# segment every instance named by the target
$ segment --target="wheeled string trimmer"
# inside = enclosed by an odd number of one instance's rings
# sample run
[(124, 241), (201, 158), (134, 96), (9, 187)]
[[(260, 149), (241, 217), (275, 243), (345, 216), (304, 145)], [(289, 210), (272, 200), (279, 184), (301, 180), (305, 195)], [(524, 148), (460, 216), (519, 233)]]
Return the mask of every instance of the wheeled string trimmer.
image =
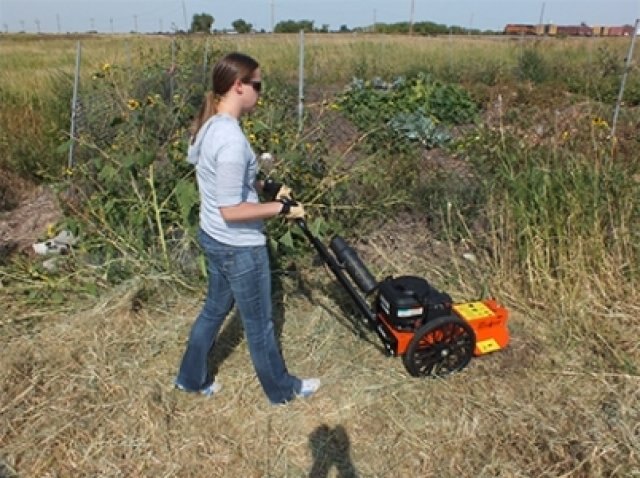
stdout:
[[(378, 283), (356, 253), (342, 237), (335, 235), (330, 242), (330, 250), (312, 233), (303, 219), (299, 218), (296, 222), (340, 283), (351, 297), (366, 320), (367, 325), (378, 334), (388, 355), (400, 355), (408, 372), (413, 376), (444, 376), (463, 369), (473, 357), (502, 349), (510, 339), (507, 327), (508, 311), (494, 300), (488, 300), (454, 304), (450, 296), (433, 288), (425, 279), (413, 276), (387, 277)], [(371, 306), (366, 298), (375, 293)]]
[(508, 344), (509, 336), (507, 327), (508, 311), (493, 299), (455, 304), (449, 295), (434, 288), (423, 278), (412, 276), (388, 277), (378, 282), (363, 263), (354, 249), (341, 237), (337, 235), (332, 238), (329, 245), (330, 250), (311, 232), (304, 219), (296, 219), (297, 224), (355, 303), (369, 327), (375, 331), (381, 340), (387, 355), (402, 356), (405, 367), (412, 376), (421, 377), (433, 376), (441, 377), (463, 369), (474, 355), (478, 356), (502, 349)]

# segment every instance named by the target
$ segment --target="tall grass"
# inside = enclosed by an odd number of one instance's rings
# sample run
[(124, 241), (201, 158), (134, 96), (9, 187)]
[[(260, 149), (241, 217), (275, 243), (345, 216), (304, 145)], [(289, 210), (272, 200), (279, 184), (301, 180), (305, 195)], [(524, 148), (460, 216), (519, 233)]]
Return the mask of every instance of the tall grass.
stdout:
[[(423, 184), (404, 188), (398, 203), (406, 204), (413, 194), (431, 206), (448, 203), (461, 207), (461, 217), (479, 213), (485, 202), (491, 222), (493, 253), (505, 274), (516, 274), (533, 297), (555, 288), (555, 283), (575, 284), (575, 276), (591, 277), (607, 265), (617, 264), (624, 277), (636, 277), (632, 263), (638, 253), (634, 239), (637, 210), (628, 205), (638, 201), (634, 178), (635, 161), (622, 163), (602, 155), (608, 148), (587, 134), (566, 145), (541, 148), (530, 142), (530, 129), (536, 127), (535, 107), (569, 108), (573, 99), (562, 100), (562, 92), (546, 97), (549, 88), (583, 89), (581, 98), (589, 101), (590, 85), (601, 84), (608, 88), (615, 72), (613, 56), (624, 51), (625, 43), (614, 40), (547, 39), (539, 42), (480, 38), (325, 35), (306, 35), (306, 91), (334, 92), (344, 87), (353, 76), (386, 78), (421, 70), (447, 82), (456, 81), (466, 85), (480, 101), (494, 100), (497, 92), (510, 88), (518, 77), (542, 84), (537, 89), (526, 84), (515, 89), (510, 111), (500, 117), (511, 139), (490, 135), (480, 138), (481, 153), (475, 158), (473, 148), (463, 145), (463, 154), (475, 162), (476, 172), (487, 185), (482, 197), (464, 188), (441, 188), (436, 178), (430, 187)], [(261, 59), (267, 81), (293, 83), (297, 77), (299, 38), (294, 34), (226, 37), (193, 37), (172, 42), (172, 38), (102, 37), (83, 39), (82, 92), (92, 92), (97, 83), (113, 81), (113, 105), (92, 112), (100, 120), (88, 141), (98, 148), (85, 150), (87, 161), (100, 150), (109, 163), (117, 154), (119, 167), (128, 168), (140, 157), (174, 158), (170, 143), (181, 142), (185, 118), (173, 124), (170, 117), (162, 120), (168, 132), (145, 139), (140, 134), (149, 135), (149, 121), (157, 121), (159, 109), (128, 114), (124, 105), (128, 97), (141, 97), (168, 86), (158, 79), (175, 58), (179, 71), (176, 81), (183, 84), (182, 116), (196, 106), (198, 91), (183, 85), (204, 73), (204, 51), (243, 50)], [(29, 175), (55, 177), (66, 163), (64, 144), (76, 41), (71, 39), (42, 40), (36, 37), (28, 41), (10, 40), (0, 44), (0, 94), (2, 98), (0, 152), (4, 167)], [(368, 162), (369, 169), (358, 166), (359, 179), (340, 172), (344, 187), (374, 188), (381, 168), (394, 172), (394, 179), (413, 174), (411, 160), (384, 156), (387, 147), (375, 143), (368, 148), (379, 151)], [(281, 145), (283, 154), (300, 146), (304, 137), (296, 137), (265, 120), (262, 127), (263, 147), (274, 147), (269, 138), (285, 132), (289, 140)], [(135, 130), (121, 123), (119, 135), (103, 144), (95, 137), (111, 127), (119, 114), (129, 119), (136, 117)], [(114, 66), (109, 78), (93, 79), (107, 64)], [(163, 115), (171, 114), (172, 100), (166, 90)], [(114, 145), (129, 148), (125, 150), (103, 152)], [(129, 141), (122, 140), (134, 131), (140, 131)], [(157, 150), (143, 151), (152, 143)], [(477, 204), (462, 211), (470, 201)], [(557, 75), (564, 68), (568, 75)], [(580, 116), (580, 123), (591, 120)]]
[[(0, 474), (87, 476), (312, 476), (336, 473), (351, 476), (637, 476), (640, 472), (638, 448), (638, 324), (640, 244), (640, 170), (637, 110), (625, 107), (616, 142), (608, 137), (611, 105), (599, 103), (615, 77), (611, 59), (625, 54), (623, 41), (548, 39), (538, 44), (517, 40), (307, 35), (307, 94), (326, 95), (329, 102), (309, 101), (307, 126), (299, 133), (295, 118), (298, 37), (257, 35), (209, 38), (211, 51), (244, 50), (259, 58), (265, 69), (264, 106), (243, 125), (260, 149), (277, 152), (280, 172), (304, 203), (321, 234), (341, 223), (377, 276), (415, 274), (450, 292), (455, 301), (494, 295), (509, 308), (512, 339), (507, 349), (476, 360), (462, 374), (439, 381), (410, 380), (400, 364), (379, 355), (325, 271), (310, 268), (311, 257), (291, 254), (273, 276), (279, 281), (274, 310), (287, 360), (295, 373), (321, 375), (324, 387), (310, 400), (270, 408), (256, 382), (236, 320), (223, 329), (215, 357), (226, 389), (211, 402), (173, 392), (171, 384), (197, 304), (185, 291), (200, 275), (188, 261), (198, 256), (191, 239), (196, 194), (190, 167), (184, 163), (185, 127), (201, 92), (204, 37), (178, 40), (176, 90), (166, 89), (171, 56), (171, 38), (84, 38), (83, 89), (97, 99), (78, 147), (82, 161), (65, 184), (78, 188), (68, 207), (86, 232), (72, 254), (60, 258), (58, 271), (44, 270), (39, 261), (21, 257), (0, 270), (0, 301), (8, 307), (0, 326), (5, 345), (0, 365), (0, 407), (6, 427), (0, 427)], [(0, 168), (16, 168), (28, 175), (45, 165), (61, 168), (66, 158), (47, 154), (63, 142), (68, 102), (76, 41), (29, 39), (0, 43)], [(356, 128), (334, 104), (332, 95), (355, 76), (395, 76), (423, 70), (446, 84), (456, 80), (473, 93), (482, 110), (478, 124), (456, 126), (457, 141), (446, 148), (399, 150), (382, 141), (364, 144), (377, 135)], [(292, 229), (280, 222), (277, 232), (292, 244)], [(96, 310), (73, 314), (90, 301)], [(25, 58), (46, 48), (50, 55)], [(110, 290), (96, 299), (99, 287)]]
[[(640, 199), (640, 188), (633, 174), (639, 165), (620, 164), (610, 160), (564, 151), (559, 155), (543, 150), (517, 150), (502, 151), (495, 159), (493, 174), (487, 183), (493, 192), (489, 197), (488, 213), (494, 240), (492, 255), (500, 262), (502, 270), (511, 272), (533, 299), (547, 299), (554, 295), (559, 298), (593, 294), (593, 280), (603, 274), (617, 276), (620, 283), (637, 284), (639, 276), (638, 263), (640, 251), (637, 240), (640, 215), (636, 205)], [(628, 290), (618, 290), (620, 300)], [(607, 294), (617, 294), (612, 289)]]

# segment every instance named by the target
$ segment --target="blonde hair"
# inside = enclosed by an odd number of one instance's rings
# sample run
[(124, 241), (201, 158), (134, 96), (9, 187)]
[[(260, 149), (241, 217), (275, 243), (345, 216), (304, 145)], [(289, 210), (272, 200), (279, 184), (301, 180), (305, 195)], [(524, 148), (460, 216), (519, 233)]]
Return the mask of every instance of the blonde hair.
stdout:
[(226, 55), (219, 60), (214, 66), (212, 70), (212, 90), (207, 92), (200, 110), (198, 114), (194, 119), (191, 129), (192, 139), (192, 144), (201, 127), (206, 121), (217, 113), (218, 105), (221, 99), (232, 87), (236, 80), (240, 80), (244, 82), (248, 82), (259, 65), (257, 61), (250, 56), (240, 53), (234, 52)]

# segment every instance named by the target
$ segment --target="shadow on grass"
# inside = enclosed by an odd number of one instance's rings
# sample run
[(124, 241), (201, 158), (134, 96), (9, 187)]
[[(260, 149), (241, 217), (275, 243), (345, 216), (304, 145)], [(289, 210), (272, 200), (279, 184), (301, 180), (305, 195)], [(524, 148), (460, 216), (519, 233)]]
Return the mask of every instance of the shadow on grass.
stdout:
[[(332, 273), (328, 272), (331, 276), (333, 282), (326, 286), (317, 281), (306, 282), (304, 281), (299, 281), (299, 291), (310, 303), (323, 309), (329, 317), (337, 321), (348, 330), (360, 339), (365, 341), (384, 354), (385, 350), (383, 345), (379, 340), (367, 319), (362, 313), (348, 292), (338, 281)], [(328, 300), (336, 304), (339, 310), (337, 315), (336, 310), (330, 307), (323, 301), (319, 301), (314, 298), (314, 290), (321, 290)], [(356, 291), (360, 294), (371, 304), (371, 297), (365, 297), (360, 291)], [(316, 257), (317, 265), (321, 264), (321, 259)]]
[(351, 460), (350, 453), (350, 443), (349, 438), (343, 426), (339, 425), (331, 429), (328, 425), (324, 424), (315, 429), (309, 436), (309, 446), (311, 450), (313, 458), (313, 464), (309, 474), (309, 478), (327, 478), (332, 468), (335, 466), (338, 478), (357, 478), (358, 474), (356, 469)]

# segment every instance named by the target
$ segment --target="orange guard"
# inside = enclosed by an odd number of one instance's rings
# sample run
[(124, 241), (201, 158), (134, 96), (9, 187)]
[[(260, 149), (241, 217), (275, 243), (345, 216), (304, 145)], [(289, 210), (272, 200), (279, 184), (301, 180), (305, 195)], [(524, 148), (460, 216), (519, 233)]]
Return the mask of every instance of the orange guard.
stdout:
[(455, 304), (452, 308), (455, 313), (469, 324), (475, 332), (476, 338), (476, 346), (474, 352), (475, 356), (482, 355), (505, 348), (509, 341), (509, 332), (507, 327), (508, 315), (508, 310), (501, 306), (494, 299), (489, 299), (484, 301)]

